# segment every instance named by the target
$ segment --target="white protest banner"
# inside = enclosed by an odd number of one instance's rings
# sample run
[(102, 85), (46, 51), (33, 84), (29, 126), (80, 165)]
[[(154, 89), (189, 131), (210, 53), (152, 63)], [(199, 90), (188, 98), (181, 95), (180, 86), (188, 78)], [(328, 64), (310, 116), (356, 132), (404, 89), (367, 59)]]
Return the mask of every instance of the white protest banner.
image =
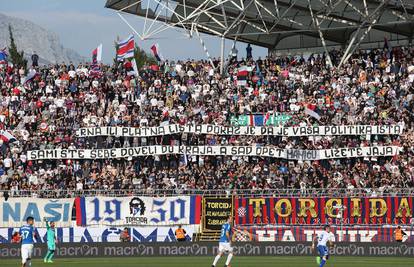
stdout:
[(44, 219), (55, 222), (57, 227), (65, 227), (72, 226), (72, 210), (74, 202), (74, 198), (56, 199), (50, 199), (27, 197), (13, 197), (4, 202), (4, 200), (0, 201), (0, 227), (19, 227), (26, 223), (26, 219), (30, 216), (34, 218), (36, 227), (46, 227)]
[(168, 225), (189, 224), (195, 221), (195, 211), (192, 211), (196, 204), (192, 203), (196, 199), (189, 196), (167, 197), (143, 197), (139, 196), (129, 197), (98, 197), (84, 197), (85, 209), (83, 213), (86, 218), (86, 226), (97, 225)]
[(324, 136), (347, 135), (400, 135), (403, 131), (403, 126), (399, 125), (352, 125), (330, 126), (309, 126), (287, 127), (259, 126), (225, 126), (202, 124), (204, 125), (182, 125), (174, 124), (168, 125), (150, 127), (101, 127), (81, 128), (76, 131), (76, 137), (103, 136), (145, 137), (186, 133), (197, 134), (226, 135), (246, 135), (269, 136)]
[(63, 149), (33, 150), (27, 152), (28, 160), (53, 159), (95, 159), (120, 158), (146, 156), (174, 154), (196, 155), (215, 156), (254, 156), (280, 158), (295, 160), (315, 160), (337, 158), (370, 157), (385, 156), (393, 156), (398, 154), (401, 148), (397, 146), (352, 147), (331, 149), (315, 150), (282, 149), (270, 146), (167, 146), (158, 145), (154, 146), (147, 146), (124, 148), (100, 149)]

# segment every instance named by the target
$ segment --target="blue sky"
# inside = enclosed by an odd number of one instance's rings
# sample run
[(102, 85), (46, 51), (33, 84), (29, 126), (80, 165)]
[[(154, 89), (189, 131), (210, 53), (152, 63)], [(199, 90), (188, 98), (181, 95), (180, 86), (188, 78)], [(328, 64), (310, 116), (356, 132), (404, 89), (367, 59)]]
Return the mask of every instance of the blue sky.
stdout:
[[(111, 62), (115, 52), (113, 46), (114, 40), (118, 37), (123, 38), (132, 33), (131, 29), (127, 26), (113, 10), (104, 8), (106, 0), (1, 0), (0, 11), (7, 15), (26, 19), (58, 34), (64, 46), (73, 49), (83, 56), (89, 57), (91, 51), (101, 43), (103, 43), (103, 58), (105, 62)], [(181, 33), (174, 29), (170, 29), (156, 36), (154, 40), (149, 40), (141, 41), (136, 36), (136, 41), (138, 45), (148, 51), (150, 46), (157, 42), (165, 59), (201, 59), (206, 57), (198, 38), (188, 39)], [(213, 57), (218, 57), (220, 53), (220, 39), (207, 35), (202, 35), (205, 42), (210, 53)], [(128, 21), (138, 32), (142, 32), (144, 21), (135, 16), (127, 15), (126, 17)], [(253, 57), (264, 56), (268, 53), (265, 49), (259, 47), (253, 47)], [(246, 44), (237, 42), (237, 47), (239, 51), (239, 56), (245, 56), (245, 50)], [(227, 55), (231, 48), (232, 42), (227, 40), (225, 54)]]

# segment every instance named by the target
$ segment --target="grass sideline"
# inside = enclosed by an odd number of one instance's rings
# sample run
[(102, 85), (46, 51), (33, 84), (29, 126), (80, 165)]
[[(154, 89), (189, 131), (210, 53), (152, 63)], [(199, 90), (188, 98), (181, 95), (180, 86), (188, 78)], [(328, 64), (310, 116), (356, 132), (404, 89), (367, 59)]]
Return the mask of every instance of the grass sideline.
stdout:
[[(67, 267), (162, 267), (210, 267), (214, 257), (135, 257), (121, 258), (114, 257), (110, 258), (76, 258), (72, 259), (64, 258), (56, 258), (54, 264), (46, 264), (40, 259), (34, 259), (32, 263), (32, 267), (46, 266)], [(318, 267), (314, 257), (307, 256), (299, 257), (267, 257), (253, 256), (249, 257), (243, 256), (238, 257), (236, 255), (231, 262), (231, 267), (275, 267), (279, 266), (284, 267)], [(327, 267), (414, 267), (414, 258), (404, 257), (333, 257), (328, 262)], [(13, 267), (20, 266), (20, 259), (0, 259), (0, 267)], [(217, 267), (224, 266), (226, 255), (220, 259)]]

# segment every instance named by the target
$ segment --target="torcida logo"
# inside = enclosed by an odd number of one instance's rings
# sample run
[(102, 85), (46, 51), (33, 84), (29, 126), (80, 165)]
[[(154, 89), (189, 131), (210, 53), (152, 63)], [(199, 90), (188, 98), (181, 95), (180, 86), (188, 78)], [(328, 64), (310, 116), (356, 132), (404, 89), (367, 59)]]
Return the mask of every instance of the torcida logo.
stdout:
[(133, 197), (129, 203), (130, 213), (133, 216), (137, 216), (135, 215), (143, 216), (145, 212), (146, 209), (144, 201), (142, 200), (138, 197)]

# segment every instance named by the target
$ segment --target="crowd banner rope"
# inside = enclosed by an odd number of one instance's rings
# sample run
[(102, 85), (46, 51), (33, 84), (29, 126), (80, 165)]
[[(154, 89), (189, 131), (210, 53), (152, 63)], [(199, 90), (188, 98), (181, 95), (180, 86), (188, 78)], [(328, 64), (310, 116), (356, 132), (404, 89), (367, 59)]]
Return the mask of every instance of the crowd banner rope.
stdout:
[(178, 154), (188, 156), (194, 155), (199, 156), (251, 156), (281, 158), (291, 160), (301, 160), (305, 161), (342, 158), (372, 157), (393, 156), (397, 155), (403, 148), (396, 146), (380, 146), (358, 147), (351, 147), (330, 149), (314, 150), (283, 149), (271, 146), (177, 146), (156, 145), (152, 146), (144, 146), (124, 148), (98, 149), (58, 149), (36, 150), (27, 151), (27, 156), (28, 160), (58, 159), (97, 159), (120, 158), (149, 156)]
[(292, 137), (309, 136), (333, 136), (356, 135), (401, 135), (404, 129), (403, 125), (352, 125), (330, 126), (309, 126), (289, 127), (267, 126), (225, 126), (204, 124), (202, 125), (184, 125), (173, 124), (150, 127), (114, 127), (116, 126), (80, 128), (76, 132), (76, 137), (106, 136), (141, 137), (147, 137), (187, 133), (194, 134), (225, 135), (241, 135), (264, 136), (288, 136)]

